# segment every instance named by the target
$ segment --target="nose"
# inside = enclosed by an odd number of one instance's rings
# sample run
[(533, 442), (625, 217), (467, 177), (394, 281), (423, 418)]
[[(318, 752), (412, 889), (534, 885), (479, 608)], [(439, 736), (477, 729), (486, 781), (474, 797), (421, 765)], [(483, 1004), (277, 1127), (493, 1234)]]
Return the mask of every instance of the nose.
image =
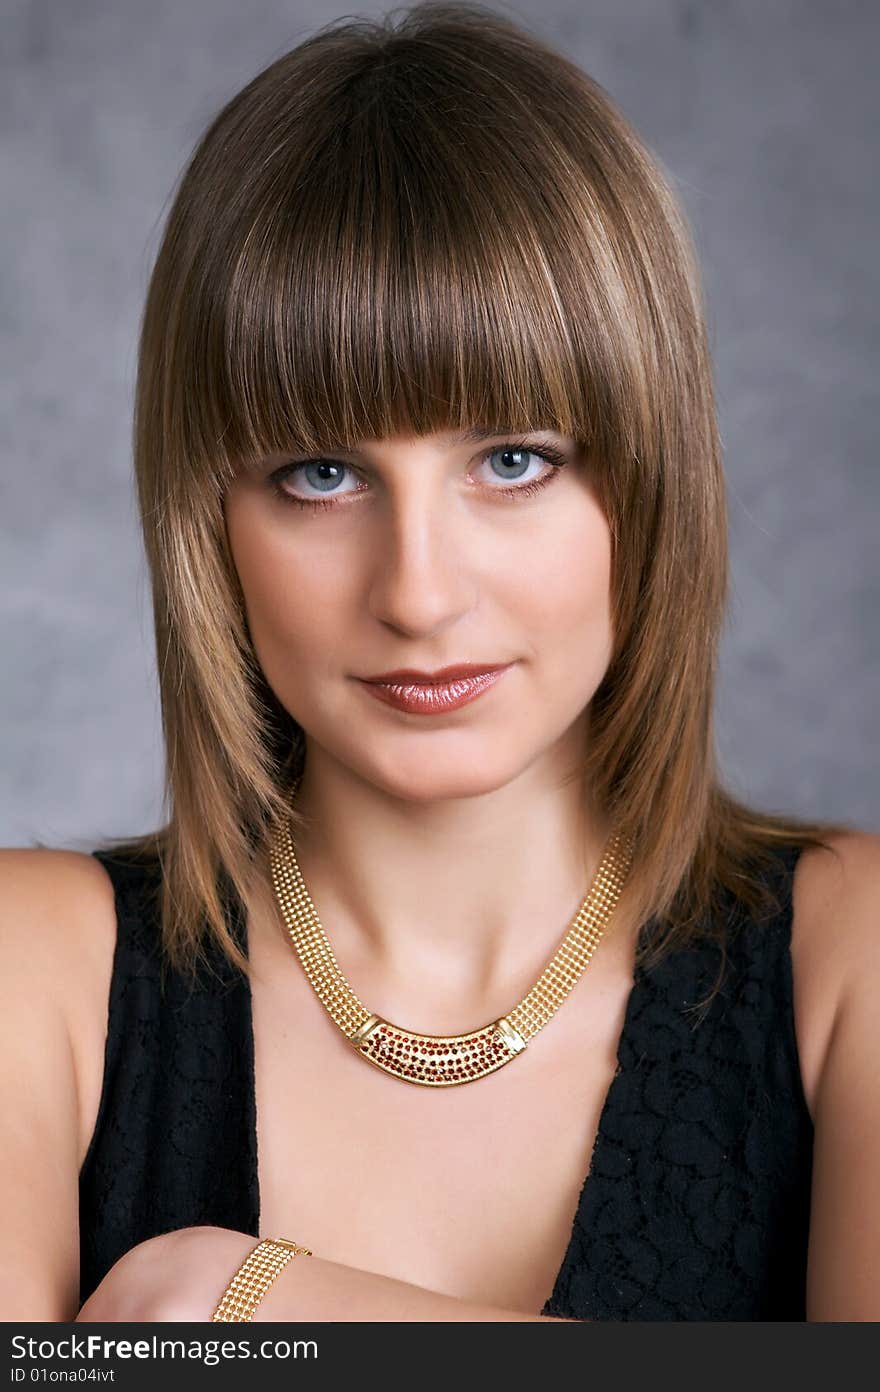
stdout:
[(370, 579), (369, 610), (378, 621), (411, 638), (428, 638), (455, 624), (477, 604), (477, 585), (467, 560), (466, 523), (436, 481), (422, 480), (405, 490), (385, 498), (379, 534), (375, 539), (374, 562)]

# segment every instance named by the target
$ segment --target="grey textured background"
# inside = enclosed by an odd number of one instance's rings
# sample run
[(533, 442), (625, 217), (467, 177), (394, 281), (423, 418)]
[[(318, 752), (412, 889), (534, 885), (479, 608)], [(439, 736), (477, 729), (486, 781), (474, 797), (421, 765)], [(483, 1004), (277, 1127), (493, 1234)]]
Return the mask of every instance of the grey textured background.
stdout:
[[(880, 664), (877, 428), (877, 68), (880, 6), (865, 0), (552, 0), (502, 7), (571, 54), (609, 90), (674, 177), (694, 225), (708, 291), (731, 508), (733, 591), (718, 700), (719, 747), (729, 783), (757, 804), (880, 827), (880, 757), (876, 735)], [(90, 846), (98, 836), (146, 830), (160, 815), (160, 741), (148, 596), (133, 501), (129, 433), (138, 316), (172, 183), (212, 114), (265, 63), (344, 11), (331, 4), (248, 0), (3, 0), (0, 390), (2, 394), (2, 639), (0, 843)], [(375, 15), (387, 6), (365, 4), (352, 12)]]

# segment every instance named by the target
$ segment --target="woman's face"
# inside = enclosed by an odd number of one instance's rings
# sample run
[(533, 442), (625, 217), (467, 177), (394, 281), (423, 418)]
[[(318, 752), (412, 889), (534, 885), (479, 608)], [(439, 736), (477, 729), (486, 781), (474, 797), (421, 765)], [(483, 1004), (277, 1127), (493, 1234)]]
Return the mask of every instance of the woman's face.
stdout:
[[(613, 638), (610, 605), (611, 537), (584, 462), (572, 439), (544, 431), (527, 436), (442, 434), (363, 441), (355, 454), (337, 449), (317, 459), (271, 457), (254, 470), (240, 473), (226, 496), (226, 519), (230, 547), (245, 599), (250, 634), (264, 675), (279, 700), (305, 731), (308, 746), (393, 795), (414, 800), (471, 796), (499, 788), (537, 763), (568, 773), (579, 767), (586, 735), (587, 707), (609, 664)], [(458, 665), (505, 669), (494, 677), (432, 684), (425, 678)], [(422, 673), (422, 680), (400, 677), (375, 685), (365, 680), (402, 670)]]

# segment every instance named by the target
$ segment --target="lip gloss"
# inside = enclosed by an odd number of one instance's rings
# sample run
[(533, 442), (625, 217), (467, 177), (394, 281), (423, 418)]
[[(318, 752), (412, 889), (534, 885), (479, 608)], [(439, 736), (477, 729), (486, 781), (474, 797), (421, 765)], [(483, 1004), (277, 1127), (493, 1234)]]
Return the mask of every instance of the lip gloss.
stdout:
[(432, 684), (412, 682), (390, 683), (360, 682), (365, 689), (377, 699), (407, 713), (430, 715), (442, 714), (455, 710), (476, 699), (503, 677), (509, 667), (503, 667), (488, 672), (452, 680), (444, 683)]

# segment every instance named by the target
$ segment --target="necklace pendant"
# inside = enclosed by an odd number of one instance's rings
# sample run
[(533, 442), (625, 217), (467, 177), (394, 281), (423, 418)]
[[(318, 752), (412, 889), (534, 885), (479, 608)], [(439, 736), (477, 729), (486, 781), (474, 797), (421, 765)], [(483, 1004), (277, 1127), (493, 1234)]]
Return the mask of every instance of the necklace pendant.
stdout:
[(449, 1086), (462, 1084), (487, 1075), (503, 1066), (526, 1048), (526, 1041), (505, 1017), (470, 1033), (454, 1036), (433, 1036), (419, 1034), (402, 1028), (371, 1014), (349, 1039), (353, 1046), (374, 1065), (398, 1078), (425, 1086)]

